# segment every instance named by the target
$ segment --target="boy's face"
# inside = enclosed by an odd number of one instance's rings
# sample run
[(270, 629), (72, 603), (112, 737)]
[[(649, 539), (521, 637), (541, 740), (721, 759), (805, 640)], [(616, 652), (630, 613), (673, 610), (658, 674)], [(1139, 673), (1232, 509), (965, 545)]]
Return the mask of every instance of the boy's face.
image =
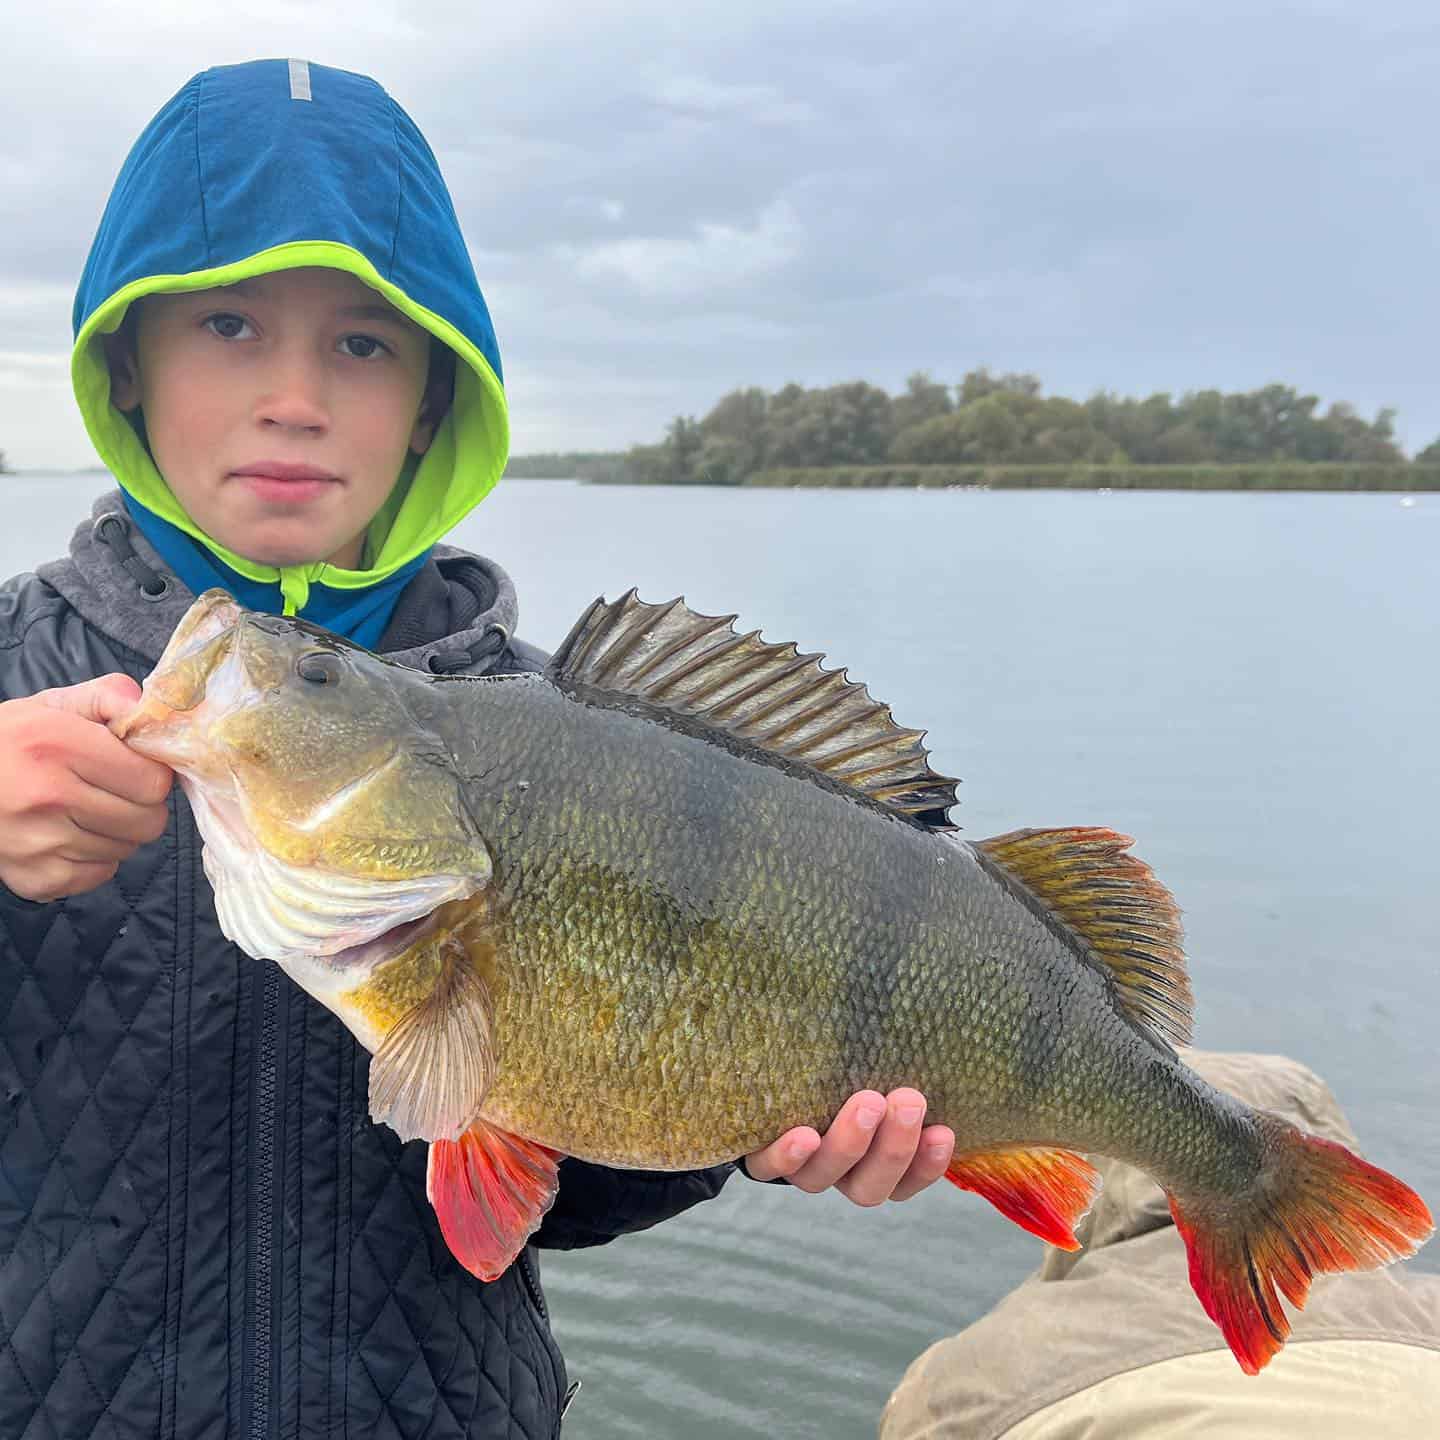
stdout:
[(249, 560), (278, 567), (324, 560), (358, 569), (366, 528), (391, 491), (409, 451), (424, 453), (450, 397), (427, 391), (431, 337), (354, 276), (322, 267), (274, 272), (227, 287), (143, 299), (138, 305), (133, 346), (120, 336), (108, 337), (112, 403), (123, 412), (141, 407), (150, 449), (158, 469), (190, 517), (215, 541)]

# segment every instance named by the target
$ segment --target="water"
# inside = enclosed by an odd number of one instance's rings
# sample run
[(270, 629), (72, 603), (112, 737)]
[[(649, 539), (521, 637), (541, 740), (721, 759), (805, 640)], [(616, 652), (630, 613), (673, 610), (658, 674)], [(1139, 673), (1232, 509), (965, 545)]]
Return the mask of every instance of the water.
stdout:
[[(1440, 716), (1440, 498), (1379, 496), (671, 490), (507, 481), (456, 534), (456, 541), (497, 557), (517, 579), (525, 637), (553, 647), (592, 597), (636, 586), (647, 600), (675, 596), (829, 653), (909, 723), (929, 727), (936, 768), (965, 778), (958, 818), (972, 838), (1030, 824), (1107, 823), (1130, 834), (1185, 908), (1202, 1045), (1289, 1053), (1315, 1066), (1339, 1093), (1370, 1157), (1440, 1199), (1440, 1065), (1433, 1036), (1440, 1009), (1440, 913), (1435, 906)], [(870, 1436), (887, 1394), (916, 1353), (984, 1311), (1037, 1263), (1039, 1244), (943, 1183), (905, 1206), (873, 1211), (736, 1178), (719, 1199), (655, 1230), (594, 1251), (547, 1256), (546, 1279), (559, 1338), (584, 1387), (565, 1432), (579, 1439)], [(58, 553), (104, 477), (1, 479), (0, 574)], [(1417, 1263), (1440, 1270), (1440, 1245)]]

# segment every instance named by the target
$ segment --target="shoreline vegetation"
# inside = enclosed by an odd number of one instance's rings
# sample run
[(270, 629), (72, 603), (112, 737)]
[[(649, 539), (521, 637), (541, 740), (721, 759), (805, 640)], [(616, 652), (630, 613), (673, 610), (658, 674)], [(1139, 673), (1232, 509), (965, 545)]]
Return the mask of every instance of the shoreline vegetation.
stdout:
[(994, 374), (982, 367), (951, 387), (914, 373), (899, 396), (862, 381), (815, 389), (790, 384), (771, 394), (755, 386), (729, 392), (702, 418), (676, 416), (661, 442), (618, 452), (566, 452), (512, 457), (505, 474), (518, 478), (571, 478), (593, 483), (832, 488), (1010, 488), (1385, 491), (1440, 491), (1440, 438), (1409, 460), (1394, 440), (1393, 409), (1367, 420), (1342, 401), (1321, 411), (1319, 399), (1278, 383), (1234, 395), (1210, 390), (1135, 399), (1100, 391), (1083, 402), (1044, 394), (1040, 380), (1032, 374)]

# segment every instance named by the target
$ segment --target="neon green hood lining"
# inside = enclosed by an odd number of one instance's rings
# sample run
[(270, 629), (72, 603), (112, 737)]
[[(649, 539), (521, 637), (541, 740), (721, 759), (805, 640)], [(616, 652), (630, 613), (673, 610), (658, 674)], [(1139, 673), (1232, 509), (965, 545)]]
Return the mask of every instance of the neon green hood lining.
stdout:
[[(338, 589), (362, 589), (384, 579), (431, 547), (490, 492), (504, 471), (509, 445), (508, 410), (503, 386), (485, 356), (457, 328), (383, 278), (363, 253), (334, 241), (299, 241), (268, 248), (235, 263), (186, 274), (148, 276), (124, 286), (96, 307), (77, 336), (72, 357), (72, 382), (83, 420), (97, 452), (123, 489), (140, 503), (196, 540), (225, 564), (248, 579), (280, 585), (287, 615), (304, 608), (312, 582)], [(170, 489), (127, 417), (110, 403), (110, 378), (100, 337), (118, 330), (131, 303), (146, 295), (213, 288), (273, 272), (308, 266), (325, 267), (350, 273), (376, 291), (405, 316), (447, 345), (458, 356), (453, 402), (423, 456), (411, 455), (389, 498), (372, 522), (367, 535), (368, 569), (349, 571), (322, 561), (278, 568), (262, 565), (228, 550), (198, 528)]]

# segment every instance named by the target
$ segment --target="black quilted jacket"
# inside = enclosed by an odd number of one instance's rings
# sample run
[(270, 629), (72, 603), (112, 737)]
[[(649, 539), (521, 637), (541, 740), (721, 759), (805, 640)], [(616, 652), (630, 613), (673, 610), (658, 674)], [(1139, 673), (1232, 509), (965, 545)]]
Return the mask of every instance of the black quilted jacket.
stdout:
[[(550, 1331), (533, 1248), (495, 1283), (482, 1284), (453, 1263), (425, 1198), (425, 1149), (367, 1120), (367, 1057), (335, 1018), (272, 967), (249, 960), (220, 935), (192, 818), (177, 785), (167, 834), (137, 852), (109, 885), (51, 905), (32, 905), (0, 888), (0, 1440), (207, 1437), (548, 1437), (558, 1434), (567, 1373)], [(111, 522), (78, 531), (70, 559), (0, 587), (0, 701), (119, 670), (142, 679), (190, 598), (128, 525)], [(474, 671), (536, 668), (539, 653), (510, 640), (515, 606), (508, 579), (490, 563), (446, 550), (407, 589), (383, 646), (410, 663)], [(565, 1161), (559, 1197), (535, 1243), (560, 1248), (596, 1244), (655, 1223), (717, 1193), (730, 1168), (678, 1176), (616, 1171)], [(107, 496), (97, 517), (120, 508)]]

